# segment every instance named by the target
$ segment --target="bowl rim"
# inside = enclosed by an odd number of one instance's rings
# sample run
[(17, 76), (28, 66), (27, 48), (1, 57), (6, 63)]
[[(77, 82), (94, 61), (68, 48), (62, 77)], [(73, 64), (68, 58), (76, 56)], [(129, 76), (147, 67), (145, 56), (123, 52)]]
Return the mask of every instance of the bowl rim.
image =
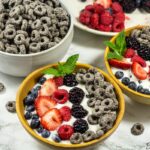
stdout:
[[(150, 99), (150, 95), (143, 94), (133, 90), (129, 88), (127, 87), (129, 86), (126, 86), (121, 82), (117, 79), (113, 73), (108, 61), (107, 56), (109, 51), (110, 51), (109, 47), (106, 47), (105, 53), (104, 56), (105, 65), (107, 69), (108, 72), (115, 81), (121, 88), (126, 90), (132, 93), (133, 94), (134, 94), (141, 97), (148, 98)], [(136, 25), (138, 26), (134, 26), (129, 28), (125, 30), (126, 34), (128, 31), (129, 33), (133, 30), (136, 29), (140, 29), (146, 26), (140, 25)], [(119, 34), (118, 32), (118, 34), (111, 38), (110, 42), (114, 42), (116, 38)]]
[(9, 56), (16, 57), (32, 57), (44, 54), (54, 50), (58, 47), (63, 43), (64, 43), (64, 41), (68, 38), (72, 31), (74, 26), (74, 23), (72, 15), (68, 8), (66, 7), (62, 1), (60, 1), (61, 4), (63, 8), (66, 8), (64, 9), (68, 12), (70, 20), (70, 24), (69, 29), (67, 33), (63, 39), (61, 41), (51, 48), (48, 49), (40, 52), (29, 54), (13, 54), (1, 51), (0, 52), (1, 55)]
[[(62, 144), (51, 141), (48, 140), (43, 138), (39, 135), (32, 129), (29, 126), (27, 122), (23, 116), (21, 112), (20, 105), (19, 107), (20, 101), (19, 97), (20, 97), (24, 87), (28, 81), (29, 80), (35, 76), (37, 74), (39, 74), (44, 70), (51, 67), (57, 66), (57, 64), (51, 64), (49, 65), (48, 65), (39, 69), (38, 69), (30, 74), (31, 75), (27, 76), (20, 86), (17, 93), (16, 100), (16, 108), (18, 117), (21, 123), (28, 133), (38, 140), (43, 142), (49, 145), (59, 148), (68, 148), (66, 149), (75, 148), (81, 148), (89, 146), (96, 144), (101, 141), (108, 137), (109, 136), (116, 130), (120, 123), (123, 118), (125, 110), (125, 104), (124, 97), (122, 91), (115, 81), (106, 73), (100, 69), (98, 68), (97, 68), (99, 72), (101, 72), (104, 76), (105, 77), (113, 84), (116, 90), (120, 100), (119, 106), (120, 104), (120, 109), (115, 123), (112, 129), (111, 129), (107, 132), (101, 137), (92, 141), (86, 143), (80, 144)], [(77, 65), (75, 66), (80, 67), (90, 68), (93, 66), (86, 64), (77, 63)]]

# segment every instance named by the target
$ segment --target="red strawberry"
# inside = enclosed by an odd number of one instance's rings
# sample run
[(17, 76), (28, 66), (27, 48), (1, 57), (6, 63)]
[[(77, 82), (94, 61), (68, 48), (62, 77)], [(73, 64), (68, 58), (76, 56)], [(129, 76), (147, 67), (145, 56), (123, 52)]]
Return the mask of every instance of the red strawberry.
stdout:
[(146, 63), (144, 59), (137, 55), (136, 55), (132, 58), (132, 62), (138, 62), (142, 67), (146, 67)]
[(52, 108), (56, 105), (56, 101), (52, 99), (48, 96), (40, 96), (36, 99), (35, 104), (35, 106), (37, 113), (40, 117), (44, 115), (48, 110)]
[(39, 95), (42, 96), (51, 96), (54, 92), (55, 91), (56, 91), (58, 87), (57, 87), (54, 79), (50, 79), (46, 80), (46, 81), (42, 86), (40, 92), (39, 90)]
[(105, 9), (104, 8), (101, 4), (94, 3), (93, 5), (95, 13), (100, 14), (103, 12), (104, 12)]
[(139, 79), (141, 80), (145, 80), (147, 77), (147, 73), (139, 63), (135, 62), (133, 62), (132, 67), (132, 71), (135, 76)]
[(52, 109), (51, 109), (42, 116), (41, 121), (41, 125), (46, 129), (50, 131), (54, 131), (55, 130), (60, 126), (62, 122), (62, 118), (61, 114), (59, 110), (55, 108), (54, 108)]
[(54, 79), (57, 86), (62, 86), (63, 84), (63, 77), (58, 77), (54, 78)]
[(113, 18), (111, 14), (107, 11), (106, 11), (102, 13), (100, 17), (101, 23), (102, 24), (104, 25), (108, 25), (112, 24), (113, 20)]
[(96, 3), (101, 4), (105, 9), (110, 8), (111, 4), (112, 4), (112, 0), (96, 0)]
[(124, 70), (131, 68), (131, 63), (125, 62), (126, 61), (122, 61), (115, 59), (110, 59), (109, 62), (110, 65), (117, 68), (126, 69)]
[(67, 102), (68, 98), (69, 100), (69, 95), (67, 90), (61, 89), (59, 89), (55, 91), (52, 96), (54, 100), (56, 100), (58, 103), (63, 104), (66, 102)]
[(135, 53), (134, 49), (130, 48), (128, 48), (125, 53), (124, 56), (126, 58), (132, 58), (135, 54)]
[(112, 9), (114, 13), (123, 12), (123, 9), (121, 5), (117, 2), (113, 2), (112, 5)]
[(70, 138), (74, 132), (74, 130), (72, 126), (68, 125), (62, 125), (58, 130), (58, 134), (61, 139), (64, 140), (69, 140)]
[(62, 117), (64, 121), (69, 121), (71, 118), (71, 109), (67, 106), (65, 106), (60, 109), (60, 110)]

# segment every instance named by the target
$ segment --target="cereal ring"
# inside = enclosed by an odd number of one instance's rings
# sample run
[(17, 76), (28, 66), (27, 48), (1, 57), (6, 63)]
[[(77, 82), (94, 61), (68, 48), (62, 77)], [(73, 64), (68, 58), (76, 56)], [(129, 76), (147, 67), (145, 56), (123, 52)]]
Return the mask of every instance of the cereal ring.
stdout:
[(89, 123), (89, 124), (94, 125), (98, 124), (98, 119), (95, 115), (91, 114), (92, 115), (89, 115), (87, 119)]
[(18, 45), (25, 44), (25, 42), (26, 40), (24, 35), (22, 34), (17, 34), (14, 39), (14, 43)]
[(31, 53), (35, 53), (40, 52), (41, 46), (39, 43), (32, 43), (29, 45), (29, 49)]
[(1, 41), (0, 42), (0, 51), (5, 51), (4, 43)]
[(9, 53), (14, 54), (18, 54), (18, 50), (16, 46), (14, 45), (8, 45), (10, 46), (6, 46), (6, 52)]
[(80, 70), (79, 68), (77, 72), (82, 74), (86, 74), (87, 72), (87, 70), (83, 68), (80, 68)]
[(119, 106), (119, 103), (117, 99), (116, 98), (112, 98), (113, 102), (113, 106), (114, 110), (117, 110)]
[(38, 19), (34, 21), (31, 26), (33, 30), (34, 29), (38, 29), (37, 30), (41, 28), (41, 21)]
[(97, 98), (91, 98), (87, 101), (87, 105), (90, 107), (94, 107), (97, 100), (95, 99)]
[(41, 17), (41, 19), (40, 19), (42, 23), (47, 25), (48, 26), (52, 25), (51, 24), (51, 21), (49, 17)]
[(90, 83), (94, 81), (94, 75), (91, 73), (86, 73), (83, 77), (85, 82), (87, 83), (91, 82)]
[(79, 133), (73, 133), (73, 134), (70, 139), (70, 142), (73, 144), (80, 144), (83, 140), (82, 135)]
[(96, 90), (94, 86), (95, 85), (86, 85), (85, 87), (89, 94), (94, 94)]
[(43, 25), (39, 31), (40, 34), (45, 36), (49, 35), (49, 29), (47, 25)]
[(28, 23), (26, 19), (23, 19), (21, 27), (21, 31), (22, 30), (26, 31), (28, 27)]
[(26, 39), (25, 45), (27, 49), (29, 47), (30, 39), (28, 36)]
[(54, 47), (57, 43), (55, 42), (51, 42), (48, 44), (48, 48)]
[(63, 15), (67, 15), (66, 9), (65, 11), (64, 8), (60, 7), (58, 7), (54, 9), (54, 14), (59, 18)]
[(97, 107), (101, 106), (101, 100), (96, 100), (95, 105), (95, 107)]
[(12, 8), (9, 14), (10, 17), (15, 17), (19, 15), (20, 15), (21, 11), (20, 11), (19, 7), (16, 7)]
[(103, 106), (95, 106), (92, 112), (92, 114), (98, 117), (102, 116), (100, 115), (110, 112)]
[(34, 12), (36, 15), (40, 16), (44, 16), (46, 13), (46, 8), (43, 6), (39, 5), (35, 7)]
[(54, 37), (54, 42), (59, 43), (61, 40), (62, 39), (58, 37)]
[(107, 98), (105, 99), (101, 102), (101, 106), (103, 106), (108, 109), (113, 109), (114, 107), (113, 108), (114, 104), (114, 102), (111, 98)]
[(7, 24), (6, 27), (6, 29), (11, 28), (15, 29), (15, 26), (12, 24)]
[(131, 129), (131, 132), (132, 134), (138, 136), (136, 135), (140, 135), (144, 132), (144, 128), (143, 124), (139, 123), (137, 123), (133, 125)]
[(112, 88), (114, 88), (112, 84), (108, 82), (104, 81), (103, 89), (104, 88), (105, 89), (110, 86)]
[(114, 87), (113, 89), (112, 86), (108, 86), (105, 90), (105, 97), (110, 98), (116, 98), (116, 95), (114, 91)]
[(4, 84), (0, 82), (0, 92), (2, 92), (5, 88)]
[(28, 33), (25, 31), (21, 30), (17, 30), (17, 34), (22, 34), (26, 37), (28, 37)]
[(95, 89), (96, 88), (103, 87), (104, 85), (104, 79), (103, 79), (100, 77), (95, 77), (94, 82)]
[(21, 44), (23, 45), (20, 45), (18, 46), (19, 50), (19, 54), (26, 54), (26, 49), (25, 45)]
[(22, 22), (22, 16), (17, 16), (15, 17), (10, 19), (11, 23), (15, 25), (20, 25)]
[(56, 25), (53, 24), (50, 28), (49, 26), (49, 31), (52, 32), (54, 32), (56, 29)]
[(49, 40), (49, 38), (45, 36), (42, 36), (41, 39), (41, 43), (40, 41), (42, 49), (44, 49), (44, 50), (48, 48)]
[(41, 39), (39, 31), (35, 30), (33, 30), (31, 34), (31, 40), (32, 42), (36, 42), (40, 41), (40, 37)]
[(13, 113), (16, 112), (16, 102), (14, 101), (8, 101), (6, 104), (6, 108), (9, 112)]
[(76, 79), (79, 83), (84, 84), (85, 82), (84, 78), (84, 74), (78, 73), (76, 75)]
[(105, 90), (102, 88), (97, 88), (94, 93), (95, 97), (101, 100), (103, 100), (105, 95)]
[(98, 72), (96, 68), (94, 67), (92, 67), (88, 69), (88, 72), (94, 74), (94, 75)]
[(1, 0), (0, 2), (0, 13), (2, 14), (4, 12), (4, 8), (5, 9), (3, 4)]
[(53, 3), (50, 1), (46, 1), (46, 4), (51, 7), (53, 7)]
[(141, 34), (141, 30), (135, 29), (131, 32), (131, 37), (137, 38), (140, 37)]
[[(24, 14), (25, 13), (25, 9), (24, 5), (18, 5), (19, 8), (21, 13)], [(20, 1), (21, 1), (22, 0), (20, 0)], [(17, 0), (17, 2), (18, 2), (18, 1)]]
[(68, 28), (67, 26), (62, 26), (60, 29), (60, 35), (63, 37), (67, 34)]
[(4, 32), (4, 37), (8, 39), (14, 39), (16, 35), (16, 30), (13, 28), (6, 28)]
[(51, 33), (53, 37), (59, 37), (59, 33), (56, 29), (55, 31)]
[(36, 17), (33, 12), (33, 9), (29, 9), (28, 12), (28, 14), (32, 20), (36, 20)]
[(88, 142), (95, 139), (96, 136), (94, 132), (89, 130), (87, 131), (83, 134), (83, 140), (84, 142)]
[(52, 7), (56, 7), (60, 6), (60, 2), (57, 0), (51, 0), (54, 6)]
[(9, 14), (7, 13), (4, 13), (0, 14), (0, 22), (6, 23), (6, 22), (9, 18)]
[(96, 131), (96, 138), (99, 138), (104, 135), (104, 131), (100, 129)]

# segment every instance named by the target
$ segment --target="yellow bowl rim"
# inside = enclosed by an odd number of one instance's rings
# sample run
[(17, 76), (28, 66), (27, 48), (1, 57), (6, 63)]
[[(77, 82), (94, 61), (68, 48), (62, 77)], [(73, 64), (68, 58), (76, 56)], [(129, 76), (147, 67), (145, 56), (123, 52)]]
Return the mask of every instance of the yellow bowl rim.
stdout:
[[(104, 55), (104, 59), (106, 67), (108, 72), (115, 81), (121, 88), (126, 90), (132, 93), (133, 94), (137, 95), (138, 96), (146, 98), (150, 98), (150, 96), (148, 95), (137, 92), (129, 88), (127, 87), (129, 86), (126, 86), (117, 79), (113, 73), (109, 64), (107, 57), (109, 51), (110, 51), (109, 47), (106, 47), (105, 54)], [(145, 27), (141, 25), (137, 25), (137, 26), (132, 27), (125, 30), (125, 32), (129, 32), (135, 29), (136, 29), (140, 28), (138, 29)], [(112, 38), (111, 39), (111, 40), (109, 41), (114, 42), (116, 38), (119, 34), (119, 33)]]
[[(25, 86), (27, 81), (35, 75), (41, 72), (46, 69), (58, 65), (56, 64), (51, 64), (49, 65), (48, 65), (39, 69), (38, 69), (30, 74), (30, 75), (26, 77), (20, 86), (17, 93), (16, 100), (16, 109), (18, 117), (21, 123), (28, 133), (34, 137), (35, 138), (47, 144), (49, 144), (56, 147), (61, 148), (80, 148), (90, 146), (99, 142), (103, 140), (109, 136), (116, 130), (120, 123), (124, 115), (125, 109), (125, 103), (123, 94), (120, 88), (115, 82), (112, 78), (111, 78), (103, 71), (97, 68), (105, 77), (109, 79), (114, 86), (120, 98), (120, 110), (118, 115), (117, 118), (116, 122), (112, 129), (107, 132), (100, 138), (86, 143), (80, 144), (62, 144), (47, 140), (48, 139), (43, 138), (39, 135), (33, 130), (30, 128), (27, 122), (21, 113), (19, 103), (20, 99), (19, 99), (21, 92), (22, 90), (23, 92), (23, 87)], [(77, 63), (77, 66), (87, 67), (88, 68), (92, 67), (91, 65), (85, 64)]]

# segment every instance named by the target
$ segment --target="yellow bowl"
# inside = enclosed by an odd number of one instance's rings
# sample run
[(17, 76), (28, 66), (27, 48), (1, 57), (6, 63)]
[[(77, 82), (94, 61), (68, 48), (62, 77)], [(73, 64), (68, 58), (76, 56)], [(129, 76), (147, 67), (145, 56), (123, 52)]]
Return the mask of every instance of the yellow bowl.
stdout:
[[(62, 144), (50, 141), (46, 140), (48, 139), (43, 138), (31, 129), (27, 121), (24, 117), (24, 109), (23, 100), (27, 95), (27, 94), (33, 87), (36, 83), (38, 78), (41, 76), (42, 76), (42, 72), (46, 69), (50, 68), (51, 67), (55, 67), (58, 65), (56, 64), (52, 64), (39, 69), (30, 74), (23, 82), (20, 87), (17, 94), (16, 104), (17, 114), (21, 123), (26, 130), (31, 135), (37, 140), (42, 142), (46, 144), (53, 149), (59, 149), (63, 150), (70, 149), (80, 149), (88, 148), (94, 146), (96, 146), (101, 141), (105, 139), (113, 133), (116, 129), (120, 123), (123, 117), (125, 108), (123, 93), (122, 92), (118, 85), (105, 73), (99, 69), (97, 70), (102, 73), (107, 81), (113, 84), (118, 98), (119, 103), (119, 107), (118, 116), (114, 125), (112, 129), (110, 130), (100, 138), (86, 143), (80, 144)], [(85, 68), (87, 69), (92, 67), (92, 66), (84, 64), (77, 64), (76, 67), (76, 69), (81, 68)]]
[[(106, 67), (108, 72), (111, 76), (121, 88), (123, 92), (133, 100), (137, 101), (137, 102), (145, 104), (150, 105), (150, 96), (148, 95), (142, 94), (133, 90), (129, 88), (123, 84), (116, 78), (111, 69), (111, 65), (110, 67), (108, 60), (107, 59), (108, 52), (110, 51), (109, 47), (107, 47), (105, 52), (104, 59)], [(134, 27), (129, 28), (126, 30), (125, 31), (126, 35), (128, 36), (131, 32), (131, 31), (135, 29), (140, 29), (144, 27), (139, 25)], [(118, 35), (117, 33), (117, 35), (113, 37), (110, 41), (114, 43)]]

